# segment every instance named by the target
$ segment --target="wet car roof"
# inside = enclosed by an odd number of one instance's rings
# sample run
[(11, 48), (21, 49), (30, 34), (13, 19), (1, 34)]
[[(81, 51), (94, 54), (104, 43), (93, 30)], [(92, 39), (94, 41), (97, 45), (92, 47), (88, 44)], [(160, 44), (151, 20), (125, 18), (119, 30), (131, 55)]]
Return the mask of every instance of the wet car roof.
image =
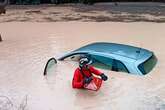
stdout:
[(90, 44), (89, 44), (66, 54), (63, 56), (57, 59), (60, 60), (64, 60), (64, 59), (73, 55), (80, 54), (98, 55), (104, 57), (110, 58), (118, 60), (125, 62), (135, 62), (136, 60), (136, 65), (138, 65), (146, 60), (150, 57), (151, 57), (153, 53), (151, 51), (137, 47), (121, 44), (112, 43), (102, 42), (98, 42)]
[(147, 52), (151, 53), (149, 51), (144, 49), (132, 46), (120, 44), (112, 43), (96, 42), (98, 43), (93, 43), (82, 47), (74, 51), (74, 52), (78, 51), (79, 52), (81, 51), (86, 52), (84, 51), (96, 52), (108, 54), (113, 54), (129, 58), (136, 60), (137, 60), (138, 57), (140, 57), (139, 54), (140, 52), (144, 52), (147, 53), (145, 52), (149, 53)]

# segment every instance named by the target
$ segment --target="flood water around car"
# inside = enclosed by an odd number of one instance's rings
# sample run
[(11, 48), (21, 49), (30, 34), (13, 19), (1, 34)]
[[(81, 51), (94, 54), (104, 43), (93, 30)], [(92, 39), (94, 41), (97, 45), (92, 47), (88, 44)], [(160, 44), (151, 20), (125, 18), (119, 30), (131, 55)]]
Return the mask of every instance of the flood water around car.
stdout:
[[(7, 23), (1, 23), (0, 26), (1, 35), (4, 36), (2, 42), (0, 42), (0, 85), (0, 107), (5, 107), (9, 110), (17, 110), (21, 107), (31, 110), (84, 110), (165, 110), (165, 85), (164, 81), (165, 77), (164, 71), (165, 65), (165, 54), (164, 47), (165, 35), (164, 31), (165, 27), (165, 24), (161, 23), (145, 23), (141, 22), (137, 23), (114, 23), (108, 22), (104, 23), (86, 22), (73, 22), (37, 23), (33, 22), (33, 23), (28, 22), (26, 23), (11, 22)], [(95, 92), (91, 91), (73, 89), (71, 85), (74, 71), (77, 67), (78, 63), (74, 61), (58, 61), (55, 63), (53, 59), (48, 67), (53, 68), (44, 76), (43, 74), (45, 66), (48, 60), (53, 57), (57, 59), (66, 53), (77, 48), (94, 42), (111, 42), (130, 45), (147, 49), (153, 51), (158, 60), (156, 66), (145, 76), (132, 75), (124, 72), (117, 72), (104, 69), (99, 69), (109, 77), (109, 80), (103, 83), (99, 91)]]

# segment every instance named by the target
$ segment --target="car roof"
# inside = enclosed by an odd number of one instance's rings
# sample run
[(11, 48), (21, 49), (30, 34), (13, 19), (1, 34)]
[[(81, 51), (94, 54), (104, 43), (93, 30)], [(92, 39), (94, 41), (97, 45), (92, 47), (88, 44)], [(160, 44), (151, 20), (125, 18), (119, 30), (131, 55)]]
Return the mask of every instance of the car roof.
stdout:
[(137, 47), (121, 44), (113, 43), (101, 42), (97, 42), (95, 43), (89, 44), (73, 51), (65, 55), (60, 58), (59, 59), (59, 60), (63, 60), (68, 57), (76, 54), (85, 54), (98, 55), (111, 58), (125, 62), (133, 62), (137, 61), (137, 64), (139, 64), (143, 62), (147, 59), (152, 55), (152, 52), (148, 50)]
[(148, 50), (137, 47), (127, 45), (121, 44), (112, 43), (100, 42), (96, 42), (98, 43), (93, 43), (82, 47), (74, 51), (84, 51), (82, 52), (87, 51), (96, 52), (108, 54), (113, 54), (115, 55), (124, 57), (129, 58), (136, 60), (140, 57), (139, 56), (140, 52), (144, 52), (144, 50), (146, 54), (146, 52), (148, 53), (149, 51)]

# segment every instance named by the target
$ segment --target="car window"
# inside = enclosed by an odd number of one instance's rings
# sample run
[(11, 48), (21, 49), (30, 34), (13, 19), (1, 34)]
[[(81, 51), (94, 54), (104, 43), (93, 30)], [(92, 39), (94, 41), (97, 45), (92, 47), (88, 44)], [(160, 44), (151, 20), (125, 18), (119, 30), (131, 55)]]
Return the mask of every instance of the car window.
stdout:
[(153, 69), (157, 62), (157, 57), (156, 59), (155, 55), (152, 55), (150, 58), (138, 66), (139, 69), (143, 74), (144, 75), (148, 73)]
[(111, 70), (112, 66), (109, 66), (97, 60), (94, 60), (92, 64), (91, 65), (98, 68), (109, 70)]
[(114, 60), (113, 63), (112, 70), (114, 71), (118, 71), (125, 72), (129, 73), (128, 69), (126, 67), (123, 63), (118, 60)]
[(112, 70), (112, 65), (113, 59), (102, 56), (95, 55), (91, 55), (91, 56), (93, 63), (92, 65), (99, 68), (105, 69)]
[(129, 73), (128, 69), (126, 67), (123, 63), (118, 60), (116, 60), (102, 56), (95, 55), (91, 55), (91, 57), (93, 61), (92, 65), (99, 68), (106, 69), (114, 71), (118, 71), (125, 72)]

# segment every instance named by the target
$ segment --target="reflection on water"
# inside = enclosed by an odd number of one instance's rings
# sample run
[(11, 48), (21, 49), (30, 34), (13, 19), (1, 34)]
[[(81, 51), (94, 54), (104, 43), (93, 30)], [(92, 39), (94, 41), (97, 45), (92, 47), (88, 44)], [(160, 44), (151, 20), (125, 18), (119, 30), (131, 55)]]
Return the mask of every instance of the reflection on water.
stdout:
[[(164, 24), (152, 24), (147, 25), (142, 23), (124, 24), (126, 23), (76, 23), (69, 23), (1, 23), (0, 29), (4, 37), (2, 42), (0, 44), (0, 68), (1, 66), (0, 75), (0, 95), (9, 97), (13, 103), (13, 105), (19, 105), (26, 94), (28, 95), (27, 104), (27, 108), (30, 110), (54, 110), (58, 109), (65, 110), (63, 109), (76, 110), (141, 110), (165, 110), (165, 87), (164, 80), (165, 76), (164, 71), (165, 63), (164, 52), (163, 48), (165, 39), (160, 36), (165, 36), (163, 29), (165, 28)], [(45, 77), (43, 75), (45, 64), (49, 58), (53, 57), (57, 58), (61, 53), (61, 55), (66, 51), (72, 50), (83, 45), (96, 41), (107, 41), (130, 44), (147, 48), (154, 51), (159, 60), (158, 63), (151, 73), (143, 77), (131, 75), (124, 73), (102, 70), (105, 74), (109, 76), (109, 80), (103, 83), (101, 89), (97, 92), (82, 90), (72, 89), (71, 85), (73, 72), (77, 66), (77, 63), (71, 61), (59, 62), (55, 67), (53, 72)], [(149, 28), (155, 32), (156, 38), (150, 31), (144, 30)], [(153, 44), (153, 40), (160, 43)], [(98, 30), (97, 27), (101, 27), (103, 28)], [(0, 107), (3, 107), (2, 103), (0, 103)], [(144, 37), (142, 36), (148, 36), (151, 38)], [(72, 24), (73, 28), (69, 28)], [(106, 33), (110, 33), (109, 37)], [(129, 29), (129, 32), (126, 30)], [(6, 103), (4, 100), (3, 103)]]

